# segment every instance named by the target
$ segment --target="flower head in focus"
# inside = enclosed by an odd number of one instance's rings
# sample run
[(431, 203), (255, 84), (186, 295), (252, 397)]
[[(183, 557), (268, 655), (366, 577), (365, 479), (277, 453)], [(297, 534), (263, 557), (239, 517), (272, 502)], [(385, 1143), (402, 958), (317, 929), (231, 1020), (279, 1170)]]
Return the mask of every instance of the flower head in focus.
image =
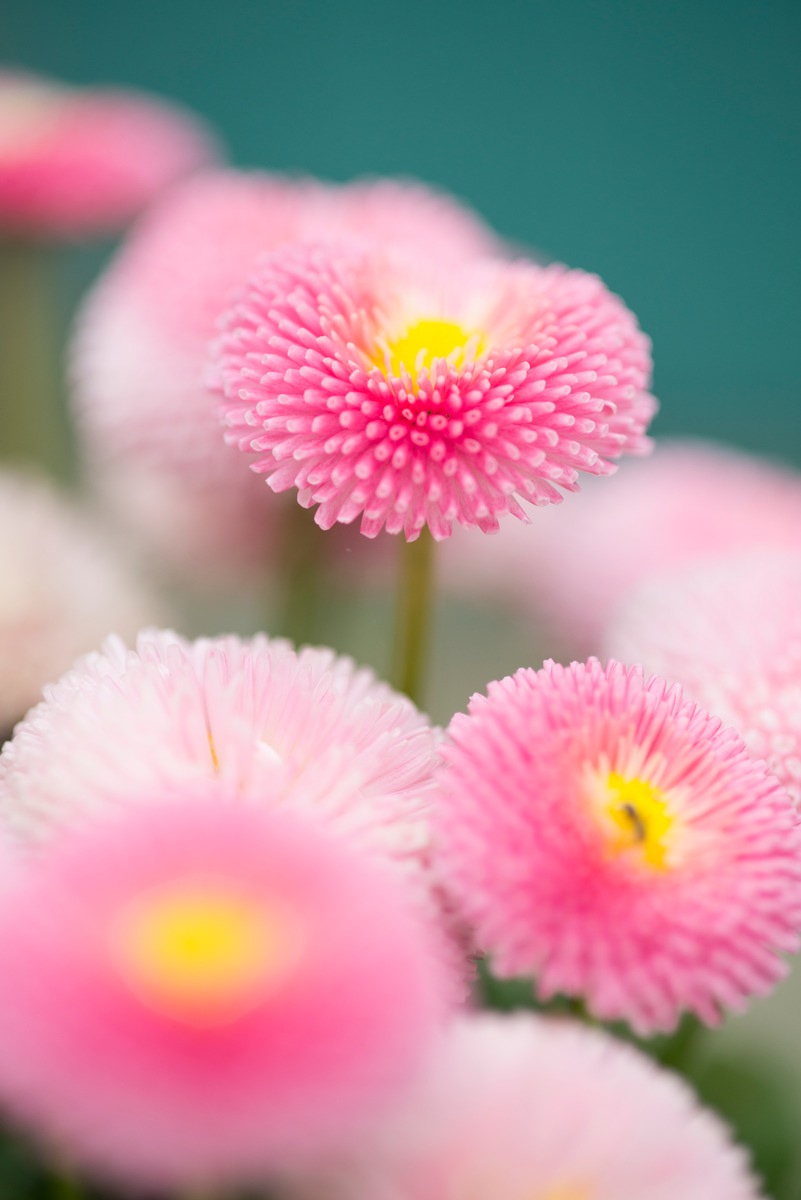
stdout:
[(287, 812), (266, 812), (246, 805), (197, 800), (191, 790), (98, 823), (49, 847), (0, 898), (1, 960), (5, 983), (0, 1003), (0, 1094), (19, 1118), (88, 1166), (144, 1187), (196, 1185), (262, 1175), (356, 1136), (409, 1080), (444, 1012), (440, 970), (391, 870), (366, 861), (344, 843)]
[(216, 415), (217, 400), (208, 393), (202, 380), (207, 347), (218, 317), (252, 269), (258, 255), (290, 241), (358, 233), (378, 244), (384, 241), (451, 259), (497, 251), (499, 243), (477, 217), (451, 197), (419, 184), (381, 180), (334, 186), (310, 179), (220, 170), (203, 172), (170, 191), (149, 210), (116, 255), (83, 307), (72, 346), (73, 405), (83, 449), (94, 482), (121, 521), (173, 568), (200, 580), (223, 576), (239, 584), (250, 574), (262, 574), (274, 548), (281, 503), (247, 470), (235, 448), (224, 445)]
[(278, 493), (296, 486), (302, 506), (318, 505), (315, 520), (324, 528), (361, 517), (361, 532), (373, 537), (383, 528), (414, 540), (427, 525), (437, 540), (449, 536), (454, 521), (492, 532), (505, 512), (527, 519), (516, 497), (541, 505), (560, 500), (559, 487), (576, 491), (579, 472), (610, 473), (614, 457), (648, 448), (644, 432), (656, 406), (647, 389), (650, 376), (649, 345), (631, 313), (595, 277), (562, 268), (484, 260), (453, 264), (433, 257), (395, 256), (372, 247), (342, 241), (288, 248), (266, 257), (223, 321), (214, 369), (232, 442), (261, 456), (253, 465)]
[(0, 735), (5, 734), (41, 696), (42, 686), (60, 676), (77, 656), (93, 649), (113, 630), (130, 637), (143, 625), (157, 617), (161, 606), (109, 537), (90, 517), (49, 483), (20, 472), (0, 471), (0, 630)]
[(508, 1018), (482, 1014), (457, 1020), (433, 1059), (412, 1101), (378, 1140), (347, 1169), (302, 1193), (309, 1200), (323, 1194), (335, 1200), (450, 1200), (454, 1197), (502, 1197), (511, 1200), (706, 1200), (756, 1200), (761, 1194), (743, 1151), (733, 1145), (728, 1131), (715, 1115), (702, 1109), (684, 1083), (617, 1039), (575, 1023), (520, 1014)]
[(612, 654), (636, 659), (665, 678), (680, 684), (687, 694), (737, 729), (754, 756), (763, 759), (789, 792), (797, 806), (801, 808), (801, 554), (774, 550), (751, 551), (655, 576), (629, 596), (621, 606), (605, 638)]
[(541, 671), (521, 670), (472, 699), (469, 714), (454, 717), (445, 746), (438, 820), (441, 871), (476, 930), (477, 941), (501, 975), (533, 975), (543, 998), (562, 993), (584, 997), (591, 1012), (601, 1019), (625, 1019), (640, 1033), (673, 1029), (683, 1008), (714, 1024), (725, 1007), (741, 1009), (750, 995), (768, 992), (787, 969), (777, 952), (797, 950), (801, 925), (801, 832), (789, 797), (761, 762), (751, 759), (739, 737), (655, 676), (645, 681), (641, 669), (591, 661), (566, 668), (548, 662)]
[(197, 118), (150, 96), (118, 90), (74, 89), (24, 73), (0, 70), (0, 227), (7, 233), (39, 238), (67, 238), (103, 235), (128, 222), (169, 183), (217, 158), (215, 143)]

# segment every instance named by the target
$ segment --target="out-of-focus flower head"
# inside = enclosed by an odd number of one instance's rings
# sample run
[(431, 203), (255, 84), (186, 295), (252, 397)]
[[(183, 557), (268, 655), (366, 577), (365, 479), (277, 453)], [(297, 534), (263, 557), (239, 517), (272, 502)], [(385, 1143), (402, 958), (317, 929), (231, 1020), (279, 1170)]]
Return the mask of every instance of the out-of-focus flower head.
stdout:
[(503, 1197), (512, 1200), (707, 1200), (756, 1200), (761, 1194), (743, 1151), (733, 1145), (727, 1129), (715, 1115), (702, 1109), (684, 1083), (617, 1039), (572, 1022), (521, 1015), (506, 1018), (484, 1015), (458, 1020), (433, 1060), (415, 1097), (380, 1140), (376, 1139), (356, 1164), (303, 1193), (309, 1199), (323, 1194), (335, 1200), (451, 1200), (455, 1197)]
[(625, 462), (613, 480), (601, 483), (590, 480), (574, 502), (541, 514), (532, 530), (525, 531), (508, 522), (498, 538), (479, 544), (469, 533), (458, 531), (445, 551), (443, 577), (458, 592), (503, 599), (521, 613), (547, 622), (573, 655), (599, 651), (612, 613), (630, 591), (651, 576), (715, 556), (765, 546), (801, 549), (801, 474), (732, 449), (704, 442), (660, 440), (652, 460)]
[(377, 858), (400, 865), (418, 905), (441, 934), (442, 954), (451, 963), (455, 990), (461, 991), (466, 970), (464, 950), (451, 936), (450, 922), (430, 873), (430, 813), (440, 734), (414, 706), (364, 669), (326, 649), (306, 648), (296, 653), (289, 643), (260, 636), (247, 641), (232, 637), (187, 642), (171, 632), (140, 634), (135, 652), (113, 638), (101, 653), (91, 654), (48, 691), (46, 700), (30, 713), (0, 757), (0, 822), (22, 846), (52, 840), (62, 829), (89, 822), (106, 808), (138, 805), (173, 788), (221, 786), (232, 799), (302, 810), (313, 821), (330, 825)]
[(454, 260), (498, 250), (498, 243), (478, 218), (450, 197), (419, 184), (381, 180), (334, 187), (312, 180), (228, 171), (205, 172), (171, 191), (144, 216), (92, 293), (80, 319), (73, 349), (74, 403), (79, 428), (94, 477), (120, 518), (163, 557), (199, 578), (262, 571), (271, 553), (280, 503), (246, 467), (236, 449), (225, 446), (216, 416), (217, 399), (209, 394), (202, 380), (207, 346), (215, 331), (215, 320), (251, 271), (258, 254), (290, 241), (350, 233)]
[(734, 727), (756, 757), (761, 758), (786, 787), (797, 805), (801, 808), (801, 553), (753, 551), (654, 577), (629, 596), (612, 623), (606, 641), (612, 653), (642, 662), (646, 668), (682, 685), (686, 693)]
[(43, 685), (58, 678), (78, 656), (96, 648), (111, 631), (132, 638), (140, 627), (159, 616), (160, 606), (108, 536), (67, 497), (42, 480), (12, 471), (0, 472), (0, 718), (0, 733), (4, 733), (40, 698)]
[(566, 668), (549, 662), (538, 672), (526, 669), (489, 686), (488, 697), (474, 696), (469, 715), (454, 716), (445, 746), (439, 805), (440, 867), (496, 971), (503, 976), (533, 975), (541, 997), (562, 993), (584, 997), (590, 1012), (602, 1019), (625, 1019), (640, 1033), (673, 1029), (683, 1008), (714, 1024), (725, 1007), (741, 1010), (750, 995), (766, 993), (787, 970), (777, 952), (797, 950), (801, 925), (801, 832), (788, 795), (732, 731), (655, 676), (645, 682), (641, 669), (591, 661)]
[(253, 465), (278, 493), (296, 487), (303, 507), (319, 506), (314, 518), (323, 529), (361, 517), (361, 532), (373, 537), (383, 529), (415, 539), (426, 525), (438, 540), (449, 536), (454, 522), (492, 532), (505, 512), (527, 519), (516, 497), (541, 506), (561, 499), (558, 487), (576, 491), (579, 471), (605, 475), (614, 469), (610, 460), (649, 447), (644, 432), (656, 406), (647, 389), (650, 377), (649, 345), (631, 313), (596, 277), (559, 267), (497, 261), (447, 263), (430, 255), (399, 258), (376, 247), (342, 241), (284, 249), (264, 258), (239, 299), (226, 315), (215, 353), (229, 436), (243, 450), (261, 455)]
[(0, 898), (1, 962), (5, 983), (0, 1001), (0, 1094), (19, 1118), (80, 1161), (138, 1186), (191, 1186), (264, 1174), (352, 1138), (408, 1083), (444, 1013), (441, 971), (391, 869), (370, 863), (341, 841), (288, 812), (264, 811), (246, 804), (223, 803), (208, 790), (200, 801), (190, 786), (161, 803), (149, 804), (82, 830), (49, 847)]
[(103, 235), (127, 223), (167, 185), (217, 157), (213, 139), (197, 118), (166, 102), (135, 92), (104, 89), (75, 89), (19, 71), (0, 70), (0, 231), (7, 235), (41, 238), (70, 238)]

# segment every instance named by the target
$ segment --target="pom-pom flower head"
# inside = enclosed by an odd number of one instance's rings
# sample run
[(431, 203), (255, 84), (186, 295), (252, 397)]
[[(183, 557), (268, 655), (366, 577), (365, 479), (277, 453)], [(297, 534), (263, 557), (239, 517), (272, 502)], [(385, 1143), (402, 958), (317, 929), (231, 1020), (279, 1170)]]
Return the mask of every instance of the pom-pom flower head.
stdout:
[(237, 450), (224, 444), (215, 412), (216, 401), (203, 386), (203, 366), (216, 320), (251, 271), (259, 254), (291, 241), (355, 232), (377, 243), (386, 241), (450, 259), (488, 253), (498, 248), (488, 229), (456, 200), (420, 185), (383, 180), (336, 186), (309, 179), (221, 170), (205, 172), (168, 191), (145, 215), (115, 257), (84, 305), (72, 349), (74, 409), (91, 474), (121, 521), (171, 564), (198, 578), (240, 578), (269, 561), (282, 506), (259, 479), (244, 468)]
[(192, 1185), (269, 1173), (356, 1135), (411, 1077), (443, 1013), (441, 974), (391, 872), (365, 861), (347, 846), (289, 813), (268, 812), (189, 795), (99, 823), (51, 847), (0, 899), (1, 961), (6, 985), (0, 998), (0, 1095), (24, 1121), (94, 1168), (144, 1186)]
[(302, 506), (318, 505), (315, 520), (324, 528), (361, 517), (361, 532), (373, 537), (383, 528), (413, 540), (427, 524), (436, 539), (448, 537), (454, 521), (492, 532), (505, 512), (527, 519), (515, 495), (537, 505), (561, 499), (556, 486), (576, 491), (578, 472), (610, 473), (612, 457), (646, 449), (645, 429), (655, 407), (647, 389), (650, 372), (649, 346), (630, 312), (595, 277), (558, 267), (492, 262), (449, 264), (395, 258), (350, 243), (292, 247), (265, 258), (237, 304), (227, 314), (216, 350), (230, 436), (245, 450), (263, 454), (254, 464), (276, 492), (297, 486)]
[(226, 784), (232, 796), (269, 804), (298, 805), (339, 826), (384, 855), (413, 860), (427, 853), (427, 823), (440, 735), (411, 702), (350, 660), (322, 647), (295, 651), (289, 642), (260, 635), (248, 640), (230, 637), (189, 641), (169, 631), (144, 631), (132, 651), (117, 638), (109, 638), (102, 651), (77, 662), (21, 724), (0, 758), (0, 818), (21, 844), (41, 842), (107, 808), (142, 802), (174, 787)]
[(745, 1154), (733, 1145), (725, 1126), (712, 1114), (701, 1109), (685, 1084), (621, 1041), (574, 1023), (520, 1015), (508, 1018), (486, 1015), (457, 1020), (437, 1051), (412, 1102), (393, 1123), (387, 1135), (347, 1171), (302, 1194), (308, 1200), (324, 1194), (332, 1200), (445, 1200), (498, 1197), (514, 1200), (756, 1200), (761, 1193), (749, 1170)]
[(748, 995), (766, 993), (786, 970), (776, 952), (797, 950), (801, 923), (801, 846), (797, 818), (787, 795), (762, 764), (751, 759), (738, 737), (657, 677), (644, 681), (641, 669), (591, 661), (566, 668), (548, 662), (541, 671), (523, 670), (489, 687), (488, 697), (474, 696), (469, 715), (457, 715), (451, 723), (441, 784), (439, 827), (442, 871), (501, 975), (534, 975), (542, 997), (561, 992), (584, 997), (592, 1013), (603, 1019), (625, 1019), (642, 1033), (673, 1028), (683, 1007), (714, 1024), (722, 1007), (742, 1008)]
[(440, 734), (410, 702), (349, 659), (322, 648), (295, 650), (288, 642), (263, 637), (184, 640), (171, 632), (142, 632), (134, 652), (117, 639), (109, 639), (102, 653), (90, 654), (47, 691), (47, 697), (18, 728), (0, 756), (0, 824), (22, 848), (47, 842), (111, 809), (136, 806), (191, 785), (199, 796), (222, 788), (232, 802), (247, 801), (259, 806), (289, 808), (335, 829), (372, 857), (400, 867), (421, 913), (436, 933), (456, 991), (462, 993), (466, 966), (463, 948), (451, 938), (450, 922), (431, 874), (430, 817)]
[(15, 234), (64, 237), (98, 235), (127, 222), (166, 185), (217, 156), (211, 140), (197, 119), (149, 96), (117, 90), (72, 89), (22, 73), (0, 70), (0, 226)]

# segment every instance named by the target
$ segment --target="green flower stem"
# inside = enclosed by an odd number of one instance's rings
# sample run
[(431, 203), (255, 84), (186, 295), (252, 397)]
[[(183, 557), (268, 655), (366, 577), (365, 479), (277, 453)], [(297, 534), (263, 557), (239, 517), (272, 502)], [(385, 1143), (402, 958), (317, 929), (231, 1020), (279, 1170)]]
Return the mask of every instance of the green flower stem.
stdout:
[(667, 1037), (657, 1050), (655, 1056), (662, 1065), (682, 1074), (687, 1074), (697, 1055), (698, 1049), (704, 1038), (705, 1028), (699, 1019), (691, 1014), (685, 1014), (675, 1032)]
[(425, 680), (425, 671), (431, 622), (434, 579), (434, 540), (426, 527), (415, 542), (407, 542), (402, 538), (402, 556), (396, 613), (392, 681), (397, 690), (404, 693), (417, 705), (421, 705)]
[(314, 523), (312, 512), (291, 501), (284, 514), (278, 556), (280, 568), (276, 575), (280, 581), (281, 592), (275, 629), (269, 631), (288, 638), (297, 645), (313, 643), (319, 635), (319, 614), (321, 586), (321, 566), (324, 561), (325, 540), (328, 535)]
[(65, 430), (59, 406), (59, 347), (56, 290), (54, 285), (56, 260), (54, 248), (31, 242), (0, 239), (0, 456), (3, 460), (43, 467), (52, 473), (64, 475), (67, 460)]
[(48, 1193), (56, 1200), (87, 1200), (87, 1193), (77, 1178), (71, 1173), (66, 1170), (52, 1177)]

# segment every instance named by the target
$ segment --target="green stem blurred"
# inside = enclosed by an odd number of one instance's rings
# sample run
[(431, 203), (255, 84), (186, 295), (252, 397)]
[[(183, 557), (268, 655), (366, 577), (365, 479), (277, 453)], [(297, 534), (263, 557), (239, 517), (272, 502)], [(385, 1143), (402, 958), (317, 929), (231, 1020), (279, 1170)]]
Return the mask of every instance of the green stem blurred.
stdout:
[(667, 1038), (663, 1045), (657, 1051), (656, 1056), (660, 1064), (682, 1074), (687, 1074), (689, 1069), (697, 1054), (698, 1048), (703, 1039), (705, 1027), (697, 1017), (685, 1013), (675, 1033)]
[(87, 1193), (75, 1176), (67, 1172), (52, 1176), (49, 1193), (56, 1200), (86, 1200)]
[(321, 567), (324, 557), (326, 533), (315, 524), (312, 513), (297, 503), (289, 503), (284, 514), (279, 551), (279, 569), (277, 576), (282, 590), (276, 628), (270, 631), (288, 638), (298, 645), (314, 642), (318, 636), (319, 610), (321, 595)]
[(434, 576), (434, 539), (425, 527), (416, 541), (408, 542), (402, 539), (401, 551), (402, 555), (396, 613), (392, 680), (396, 689), (404, 693), (419, 707), (422, 702), (432, 611)]
[(65, 430), (59, 406), (59, 343), (55, 281), (56, 251), (51, 247), (21, 240), (0, 240), (0, 456), (3, 460), (40, 466), (57, 475), (65, 474), (67, 460)]

